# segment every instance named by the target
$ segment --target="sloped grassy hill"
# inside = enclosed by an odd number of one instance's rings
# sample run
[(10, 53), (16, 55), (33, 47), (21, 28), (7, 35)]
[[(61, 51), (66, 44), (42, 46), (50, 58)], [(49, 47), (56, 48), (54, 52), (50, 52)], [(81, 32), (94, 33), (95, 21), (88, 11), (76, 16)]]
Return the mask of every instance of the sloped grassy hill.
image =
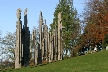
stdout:
[(1, 71), (4, 72), (108, 72), (108, 51), (103, 51), (95, 53), (82, 56), (77, 57), (64, 60), (56, 62), (50, 63), (46, 65), (40, 66), (34, 67), (36, 66), (30, 66), (25, 68), (17, 69), (12, 69)]

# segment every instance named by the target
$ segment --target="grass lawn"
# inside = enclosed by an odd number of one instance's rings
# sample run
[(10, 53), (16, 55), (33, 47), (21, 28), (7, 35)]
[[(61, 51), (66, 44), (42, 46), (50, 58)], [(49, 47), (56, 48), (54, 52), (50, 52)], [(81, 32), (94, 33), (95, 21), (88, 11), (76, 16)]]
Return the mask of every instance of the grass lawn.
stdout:
[(103, 51), (99, 52), (91, 54), (86, 55), (73, 58), (66, 59), (64, 60), (51, 63), (50, 63), (46, 65), (39, 66), (39, 64), (36, 68), (36, 66), (31, 66), (18, 69), (12, 69), (4, 70), (0, 71), (1, 72), (108, 72), (108, 51)]

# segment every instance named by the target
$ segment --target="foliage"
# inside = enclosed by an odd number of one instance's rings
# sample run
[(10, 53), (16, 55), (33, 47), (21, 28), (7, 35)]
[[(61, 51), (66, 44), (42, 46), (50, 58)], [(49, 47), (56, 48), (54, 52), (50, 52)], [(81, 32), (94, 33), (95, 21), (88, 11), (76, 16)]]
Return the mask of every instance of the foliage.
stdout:
[[(15, 44), (16, 44), (16, 32), (12, 33), (11, 32), (7, 32), (6, 36), (3, 37), (1, 38), (0, 37), (1, 47), (0, 48), (2, 49), (0, 50), (0, 56), (3, 56), (3, 58), (5, 60), (13, 61), (14, 62), (15, 59)], [(33, 48), (33, 41), (32, 41), (32, 38), (30, 38), (30, 47), (33, 52), (33, 50), (34, 48)], [(36, 34), (38, 35), (38, 28), (35, 27), (33, 29), (36, 29), (37, 32)], [(37, 42), (38, 42), (38, 37), (36, 37), (37, 38)], [(31, 36), (32, 37), (32, 36)]]
[(2, 47), (3, 51), (2, 49), (3, 53), (4, 54), (5, 54), (6, 59), (9, 60), (14, 61), (15, 59), (15, 47), (16, 39), (15, 41), (16, 35), (15, 31), (14, 33), (8, 32), (6, 36), (3, 37), (1, 43), (2, 41)]
[(105, 37), (104, 41), (104, 45), (105, 47), (108, 46), (108, 34), (106, 34)]
[(57, 23), (58, 19), (57, 16), (58, 18), (58, 13), (61, 12), (62, 12), (61, 17), (62, 15), (61, 19), (62, 17), (62, 25), (66, 28), (62, 30), (63, 39), (64, 43), (64, 47), (67, 51), (67, 49), (71, 49), (72, 47), (73, 46), (77, 43), (76, 38), (78, 37), (80, 25), (79, 24), (79, 20), (77, 16), (77, 10), (73, 8), (73, 0), (69, 1), (71, 0), (60, 0), (60, 1), (56, 8), (55, 9), (53, 23), (50, 25), (51, 29), (50, 30), (52, 33), (53, 29), (54, 29), (58, 27)]
[(107, 26), (108, 20), (107, 21), (108, 15), (108, 10), (107, 9), (108, 5), (108, 1), (106, 0), (101, 1), (103, 0), (99, 1), (101, 0), (89, 0), (84, 4), (86, 4), (85, 7), (84, 14), (83, 12), (84, 21), (86, 25), (84, 29), (84, 31), (85, 35), (86, 35), (84, 39), (85, 43), (89, 45), (89, 46), (93, 46), (94, 47), (96, 45), (102, 45), (103, 47), (104, 41), (105, 34), (107, 34), (108, 33), (107, 28), (108, 30), (108, 24)]

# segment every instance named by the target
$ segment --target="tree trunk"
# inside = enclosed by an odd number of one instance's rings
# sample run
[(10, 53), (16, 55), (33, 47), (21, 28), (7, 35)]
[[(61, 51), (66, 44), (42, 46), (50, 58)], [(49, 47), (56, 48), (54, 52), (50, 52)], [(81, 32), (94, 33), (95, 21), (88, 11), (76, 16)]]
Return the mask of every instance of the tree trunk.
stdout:
[(82, 44), (77, 45), (79, 46), (74, 47), (71, 51), (71, 57), (76, 57), (78, 52), (79, 52), (80, 49), (84, 47), (84, 45)]

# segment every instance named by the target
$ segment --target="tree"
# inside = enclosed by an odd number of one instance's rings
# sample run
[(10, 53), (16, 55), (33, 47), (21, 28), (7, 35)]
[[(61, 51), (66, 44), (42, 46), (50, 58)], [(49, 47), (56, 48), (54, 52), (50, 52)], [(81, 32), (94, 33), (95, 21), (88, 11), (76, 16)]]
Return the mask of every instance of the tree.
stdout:
[[(1, 38), (2, 40), (1, 35), (1, 29), (0, 31), (0, 57), (2, 57), (2, 45)], [(0, 63), (2, 60), (3, 59), (0, 59)]]
[(16, 33), (14, 32), (15, 33), (8, 32), (6, 36), (3, 37), (1, 42), (2, 42), (3, 47), (4, 51), (3, 53), (4, 53), (6, 58), (9, 60), (14, 62), (15, 58), (15, 51), (16, 37)]
[(79, 27), (80, 27), (79, 23), (79, 19), (77, 17), (77, 10), (73, 8), (73, 0), (59, 0), (59, 3), (55, 9), (53, 22), (54, 23), (50, 24), (51, 29), (49, 30), (52, 32), (54, 28), (55, 30), (55, 26), (57, 28), (58, 27), (57, 23), (58, 19), (57, 16), (58, 18), (58, 13), (61, 12), (62, 12), (62, 16), (61, 14), (62, 18), (62, 25), (66, 28), (62, 30), (62, 33), (65, 45), (63, 46), (66, 51), (66, 55), (69, 49), (70, 50), (73, 48), (71, 47), (75, 45), (75, 42), (77, 42), (76, 39), (79, 33)]
[(108, 9), (107, 11), (108, 5), (108, 1), (106, 0), (88, 0), (86, 3), (84, 13), (83, 12), (84, 21), (86, 25), (84, 29), (84, 33), (86, 34), (87, 40), (85, 37), (86, 41), (87, 43), (88, 41), (88, 44), (93, 46), (98, 45), (102, 45), (104, 48), (103, 43), (104, 45), (105, 36), (108, 32), (107, 31), (108, 27), (107, 29), (108, 25), (107, 26), (108, 20), (107, 21), (108, 16)]

